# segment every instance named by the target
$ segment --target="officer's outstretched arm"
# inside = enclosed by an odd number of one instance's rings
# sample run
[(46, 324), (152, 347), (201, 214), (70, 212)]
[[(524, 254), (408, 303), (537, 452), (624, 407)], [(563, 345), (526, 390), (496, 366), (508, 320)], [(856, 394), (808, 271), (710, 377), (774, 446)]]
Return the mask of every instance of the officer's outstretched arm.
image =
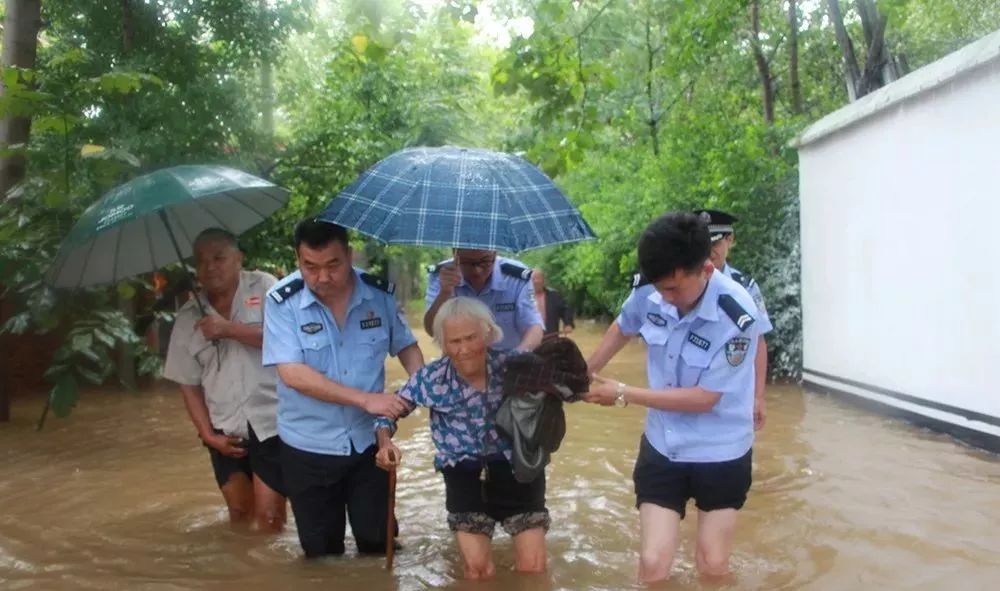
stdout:
[(606, 365), (629, 341), (630, 337), (623, 333), (617, 321), (611, 324), (603, 337), (597, 348), (587, 361), (588, 365), (588, 371), (591, 373), (597, 373), (603, 370)]
[(276, 366), (279, 377), (287, 386), (303, 394), (325, 402), (358, 407), (371, 414), (396, 418), (406, 411), (407, 405), (397, 396), (383, 393), (369, 393), (334, 382), (304, 363), (283, 363)]
[(532, 351), (540, 345), (544, 336), (544, 331), (541, 325), (532, 325), (525, 333), (517, 348), (522, 351)]
[(422, 351), (417, 343), (413, 343), (400, 351), (397, 356), (401, 364), (410, 377), (412, 376), (423, 367), (425, 363)]

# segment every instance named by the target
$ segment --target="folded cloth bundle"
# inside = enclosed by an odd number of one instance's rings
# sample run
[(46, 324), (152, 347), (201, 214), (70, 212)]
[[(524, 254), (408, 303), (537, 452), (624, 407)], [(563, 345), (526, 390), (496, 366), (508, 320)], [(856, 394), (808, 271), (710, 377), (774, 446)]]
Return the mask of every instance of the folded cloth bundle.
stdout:
[(531, 482), (544, 471), (552, 453), (558, 450), (566, 430), (563, 402), (576, 402), (588, 389), (590, 380), (587, 371), (587, 364), (576, 344), (570, 339), (560, 337), (547, 340), (534, 351), (511, 357), (507, 360), (503, 383), (504, 399), (498, 410), (496, 421), (499, 433), (511, 442), (513, 451), (513, 473), (518, 482)]

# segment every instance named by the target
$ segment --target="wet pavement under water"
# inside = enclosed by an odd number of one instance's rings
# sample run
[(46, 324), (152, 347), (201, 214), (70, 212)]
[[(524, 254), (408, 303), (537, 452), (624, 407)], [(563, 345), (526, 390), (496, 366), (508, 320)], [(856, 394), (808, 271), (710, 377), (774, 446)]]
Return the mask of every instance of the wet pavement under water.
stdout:
[[(40, 434), (33, 429), (42, 402), (37, 398), (17, 400), (11, 424), (0, 425), (0, 589), (359, 589), (621, 589), (636, 587), (637, 519), (630, 476), (644, 417), (642, 408), (603, 408), (581, 404), (567, 406), (568, 433), (548, 472), (548, 504), (554, 520), (548, 539), (548, 573), (539, 577), (514, 575), (510, 539), (499, 530), (494, 540), (498, 576), (491, 582), (474, 584), (461, 581), (461, 563), (445, 521), (442, 478), (432, 469), (433, 450), (425, 411), (403, 422), (398, 439), (405, 456), (399, 475), (397, 506), (403, 545), (392, 574), (383, 570), (383, 559), (349, 556), (306, 563), (301, 557), (293, 522), (278, 536), (232, 530), (205, 451), (195, 435), (176, 389), (165, 383), (143, 393), (94, 392), (85, 394), (70, 419), (52, 419)], [(681, 524), (684, 539), (667, 589), (938, 589), (983, 590), (1000, 588), (1000, 462), (996, 456), (962, 446), (947, 437), (863, 411), (835, 398), (801, 391), (798, 387), (773, 385), (768, 390), (768, 421), (754, 448), (754, 484), (739, 522), (733, 557), (734, 579), (724, 583), (701, 582), (693, 568), (693, 513)], [(620, 353), (604, 374), (635, 384), (645, 384), (645, 349), (637, 342)], [(574, 335), (586, 355), (597, 345), (602, 327), (588, 325)], [(389, 360), (389, 383), (404, 377), (398, 363)], [(421, 332), (421, 342), (428, 358), (439, 352)]]

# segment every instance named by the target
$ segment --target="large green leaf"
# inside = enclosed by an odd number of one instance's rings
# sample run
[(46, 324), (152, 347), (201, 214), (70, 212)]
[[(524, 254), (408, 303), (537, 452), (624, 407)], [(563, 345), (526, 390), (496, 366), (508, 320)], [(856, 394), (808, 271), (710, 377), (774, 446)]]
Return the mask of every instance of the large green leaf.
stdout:
[(56, 415), (61, 418), (67, 417), (76, 405), (79, 397), (78, 386), (74, 378), (64, 372), (58, 379), (50, 392), (49, 397), (51, 408)]

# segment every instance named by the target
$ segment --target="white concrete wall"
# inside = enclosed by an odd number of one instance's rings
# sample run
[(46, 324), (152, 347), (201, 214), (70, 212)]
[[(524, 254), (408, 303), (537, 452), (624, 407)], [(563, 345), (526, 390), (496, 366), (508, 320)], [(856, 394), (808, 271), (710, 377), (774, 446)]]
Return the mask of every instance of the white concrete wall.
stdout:
[[(1000, 63), (994, 62), (800, 148), (804, 368), (996, 417), (1000, 415), (1000, 129)], [(1000, 428), (981, 428), (1000, 435)]]

